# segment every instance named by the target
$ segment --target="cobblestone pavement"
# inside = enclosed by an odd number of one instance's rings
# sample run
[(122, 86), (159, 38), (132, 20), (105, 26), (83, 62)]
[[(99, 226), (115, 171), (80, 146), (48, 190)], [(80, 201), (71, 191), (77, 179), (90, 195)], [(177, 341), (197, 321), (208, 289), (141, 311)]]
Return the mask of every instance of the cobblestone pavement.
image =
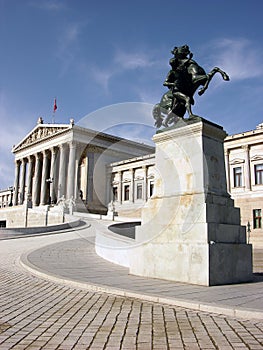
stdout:
[(0, 291), (1, 295), (0, 304), (0, 350), (15, 349), (50, 349), (144, 349), (238, 349), (263, 349), (263, 321), (250, 321), (221, 316), (210, 313), (201, 312), (128, 298), (83, 290), (47, 281), (31, 275), (18, 265), (18, 259), (21, 254), (29, 250), (33, 250), (45, 245), (75, 238), (74, 234), (65, 234), (61, 235), (0, 241), (0, 276), (1, 280)]

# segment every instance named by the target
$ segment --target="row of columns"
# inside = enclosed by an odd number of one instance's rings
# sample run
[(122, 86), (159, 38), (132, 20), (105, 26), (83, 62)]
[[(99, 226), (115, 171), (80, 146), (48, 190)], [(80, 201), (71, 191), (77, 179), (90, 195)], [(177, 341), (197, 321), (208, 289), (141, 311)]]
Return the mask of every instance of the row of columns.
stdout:
[[(124, 200), (124, 188), (125, 184), (129, 185), (130, 186), (129, 191), (129, 201), (134, 203), (135, 199), (135, 192), (136, 190), (135, 185), (137, 181), (134, 176), (135, 174), (135, 169), (133, 168), (129, 170), (130, 174), (130, 181), (124, 181), (123, 177), (123, 173), (127, 171), (119, 171), (118, 173), (117, 194), (117, 202), (121, 204)], [(143, 180), (142, 185), (142, 200), (145, 201), (147, 200), (147, 196), (148, 180), (147, 182), (148, 176), (148, 167), (146, 166), (142, 166), (143, 172), (142, 176)]]
[(0, 208), (9, 207), (12, 202), (12, 194), (10, 190), (10, 193), (4, 194), (0, 194)]
[(53, 147), (21, 159), (17, 159), (16, 163), (14, 189), (14, 205), (23, 204), (26, 199), (32, 202), (34, 206), (56, 203), (61, 198), (76, 198), (77, 193), (76, 182), (76, 174), (77, 170), (76, 157), (76, 151), (77, 145), (74, 141), (69, 143), (63, 143), (57, 147)]

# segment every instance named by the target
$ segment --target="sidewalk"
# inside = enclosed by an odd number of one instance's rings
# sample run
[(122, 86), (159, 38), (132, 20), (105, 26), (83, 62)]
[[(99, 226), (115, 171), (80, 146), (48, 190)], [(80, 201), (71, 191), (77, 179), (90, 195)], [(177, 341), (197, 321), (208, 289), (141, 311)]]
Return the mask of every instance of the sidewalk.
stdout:
[(238, 318), (255, 319), (263, 319), (263, 274), (255, 274), (255, 282), (231, 285), (207, 287), (192, 285), (130, 275), (128, 269), (108, 262), (96, 255), (94, 247), (94, 236), (92, 237), (89, 229), (79, 231), (79, 238), (50, 245), (44, 247), (23, 255), (20, 261), (22, 265), (32, 273), (44, 278), (60, 283), (62, 282), (79, 288), (105, 292), (128, 297), (132, 297), (153, 302), (157, 302), (184, 307), (197, 310), (216, 313)]

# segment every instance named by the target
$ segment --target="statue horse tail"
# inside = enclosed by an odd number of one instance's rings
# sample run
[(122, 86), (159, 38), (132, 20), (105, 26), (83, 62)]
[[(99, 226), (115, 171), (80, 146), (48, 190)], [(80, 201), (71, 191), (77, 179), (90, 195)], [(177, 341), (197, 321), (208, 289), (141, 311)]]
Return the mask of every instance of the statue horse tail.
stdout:
[(155, 120), (155, 125), (158, 129), (159, 128), (162, 126), (163, 121), (163, 117), (161, 113), (161, 108), (159, 103), (157, 104), (153, 107), (153, 109), (152, 114)]

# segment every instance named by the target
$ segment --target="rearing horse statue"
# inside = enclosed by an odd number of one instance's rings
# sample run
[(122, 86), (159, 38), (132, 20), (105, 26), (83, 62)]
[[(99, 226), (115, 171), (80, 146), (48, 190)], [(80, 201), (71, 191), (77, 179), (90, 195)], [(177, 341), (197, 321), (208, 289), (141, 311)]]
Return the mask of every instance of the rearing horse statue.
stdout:
[(162, 126), (168, 127), (171, 124), (175, 123), (179, 118), (183, 118), (186, 111), (188, 112), (189, 118), (197, 117), (192, 113), (192, 109), (191, 107), (194, 103), (193, 95), (200, 86), (203, 87), (199, 89), (198, 94), (201, 95), (205, 92), (208, 87), (211, 80), (216, 73), (220, 73), (223, 79), (227, 81), (229, 80), (229, 76), (219, 68), (215, 66), (207, 75), (204, 69), (197, 64), (197, 62), (192, 59), (193, 55), (190, 51), (188, 46), (185, 45), (180, 47), (176, 47), (170, 52), (174, 55), (170, 60), (171, 69), (169, 72), (163, 85), (168, 87), (169, 91), (163, 95), (160, 103), (156, 104), (153, 109), (153, 116), (155, 120), (155, 124), (158, 129)]

